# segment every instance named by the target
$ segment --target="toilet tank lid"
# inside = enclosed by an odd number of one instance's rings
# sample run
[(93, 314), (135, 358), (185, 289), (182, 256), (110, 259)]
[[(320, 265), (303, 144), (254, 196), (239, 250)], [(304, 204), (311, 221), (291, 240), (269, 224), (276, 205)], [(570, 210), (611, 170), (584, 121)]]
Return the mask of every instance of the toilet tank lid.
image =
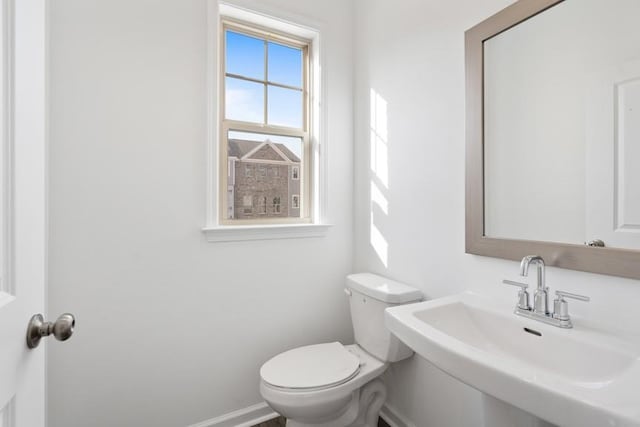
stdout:
[(402, 283), (394, 281), (384, 277), (369, 273), (352, 274), (347, 276), (347, 287), (353, 290), (383, 302), (395, 304), (400, 304), (422, 300), (423, 296), (421, 291)]

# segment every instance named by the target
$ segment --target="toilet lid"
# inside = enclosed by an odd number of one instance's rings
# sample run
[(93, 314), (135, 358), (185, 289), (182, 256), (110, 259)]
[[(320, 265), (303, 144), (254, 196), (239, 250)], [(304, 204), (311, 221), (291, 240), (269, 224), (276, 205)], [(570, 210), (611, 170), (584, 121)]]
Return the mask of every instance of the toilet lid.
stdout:
[(336, 342), (301, 347), (287, 351), (272, 358), (263, 365), (260, 371), (262, 379), (273, 386), (292, 389), (302, 389), (328, 387), (340, 384), (352, 378), (358, 371), (360, 359), (350, 352), (341, 344)]

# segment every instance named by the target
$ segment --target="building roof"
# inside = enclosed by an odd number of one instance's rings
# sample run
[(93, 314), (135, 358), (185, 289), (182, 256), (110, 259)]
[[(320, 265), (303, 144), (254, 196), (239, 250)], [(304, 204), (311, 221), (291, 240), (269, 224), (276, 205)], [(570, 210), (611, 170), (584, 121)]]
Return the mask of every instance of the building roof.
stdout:
[(256, 152), (265, 145), (271, 146), (275, 146), (280, 156), (284, 155), (283, 162), (300, 163), (300, 159), (290, 150), (283, 144), (279, 143), (274, 143), (268, 140), (265, 142), (236, 139), (228, 139), (228, 157), (235, 157), (241, 159)]
[(295, 163), (299, 163), (300, 159), (287, 147), (283, 144), (274, 144), (281, 152), (293, 162)]
[(256, 143), (252, 141), (239, 140), (235, 139), (228, 139), (228, 156), (231, 157), (241, 158), (256, 148)]

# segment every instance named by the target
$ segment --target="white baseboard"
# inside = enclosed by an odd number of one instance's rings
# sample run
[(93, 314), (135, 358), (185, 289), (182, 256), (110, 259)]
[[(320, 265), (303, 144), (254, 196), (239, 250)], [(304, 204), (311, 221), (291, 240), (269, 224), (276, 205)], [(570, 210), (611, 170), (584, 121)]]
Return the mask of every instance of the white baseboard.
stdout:
[[(262, 422), (278, 417), (278, 414), (271, 409), (265, 402), (258, 404), (217, 417), (188, 426), (189, 427), (251, 427)], [(417, 426), (404, 417), (396, 410), (388, 405), (384, 405), (380, 413), (380, 417), (384, 419), (391, 427), (415, 427)]]
[(380, 412), (380, 417), (385, 421), (392, 427), (415, 427), (417, 426), (408, 420), (392, 407), (385, 404)]
[(261, 403), (214, 418), (207, 420), (188, 426), (189, 427), (250, 427), (265, 421), (278, 417), (278, 414), (271, 409), (265, 402)]

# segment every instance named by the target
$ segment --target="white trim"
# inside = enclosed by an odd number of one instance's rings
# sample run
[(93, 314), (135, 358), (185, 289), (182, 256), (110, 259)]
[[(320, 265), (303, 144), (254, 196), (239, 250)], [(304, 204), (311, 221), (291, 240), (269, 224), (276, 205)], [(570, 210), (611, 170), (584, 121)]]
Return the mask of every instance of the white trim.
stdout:
[[(191, 425), (187, 427), (250, 427), (255, 425), (272, 419), (278, 417), (278, 414), (271, 409), (265, 402), (242, 409), (214, 418)], [(417, 427), (415, 424), (408, 420), (389, 405), (385, 404), (380, 412), (380, 417), (392, 427)]]
[(224, 0), (219, 2), (219, 7), (220, 15), (237, 20), (255, 24), (276, 30), (283, 33), (288, 34), (309, 40), (313, 39), (317, 34), (318, 22), (311, 22), (303, 16), (290, 14), (283, 16), (283, 11), (278, 8), (270, 8), (262, 1), (248, 0)]
[[(253, 237), (256, 226), (221, 225), (227, 218), (220, 218), (219, 205), (219, 152), (218, 145), (220, 120), (218, 103), (220, 71), (218, 67), (221, 53), (219, 47), (219, 30), (221, 10), (227, 16), (250, 22), (257, 16), (262, 22), (266, 22), (275, 29), (303, 37), (311, 41), (310, 60), (313, 65), (310, 74), (309, 91), (311, 95), (310, 104), (311, 113), (309, 135), (310, 157), (310, 169), (315, 177), (311, 180), (312, 210), (309, 215), (315, 225), (326, 230), (325, 224), (329, 221), (327, 214), (329, 210), (328, 147), (328, 101), (326, 81), (328, 72), (322, 43), (327, 24), (302, 15), (284, 13), (281, 9), (272, 8), (257, 0), (208, 0), (208, 118), (207, 158), (206, 211), (206, 225), (203, 230), (209, 242), (228, 241), (210, 237), (212, 232), (218, 236), (223, 228), (230, 228), (230, 234), (242, 234), (245, 229), (249, 237), (235, 240), (257, 240)], [(259, 225), (261, 229), (279, 226)], [(279, 235), (280, 231), (276, 229), (272, 234)], [(310, 224), (300, 224), (303, 229)]]
[(245, 241), (283, 239), (308, 238), (324, 237), (327, 233), (331, 225), (327, 224), (279, 224), (275, 225), (250, 225), (230, 226), (208, 227), (202, 229), (208, 242), (222, 242)]
[(0, 210), (0, 225), (2, 229), (0, 233), (2, 248), (0, 252), (0, 290), (13, 295), (15, 293), (13, 256), (14, 252), (14, 182), (15, 112), (14, 95), (15, 33), (14, 0), (3, 0), (1, 4), (2, 52), (0, 77), (1, 83), (1, 119), (0, 166), (1, 170), (0, 185), (3, 193), (0, 197)]
[[(45, 91), (44, 124), (45, 128), (44, 143), (44, 172), (45, 180), (44, 187), (44, 212), (45, 218), (44, 231), (44, 286), (43, 302), (45, 318), (50, 318), (49, 313), (49, 278), (50, 264), (49, 260), (50, 224), (50, 151), (51, 95), (51, 35), (50, 2), (46, 0), (44, 4), (45, 12), (45, 62), (44, 66), (45, 80)], [(44, 349), (44, 427), (50, 426), (49, 416), (50, 412), (49, 384), (49, 347), (47, 344)]]
[(271, 409), (265, 402), (226, 414), (222, 416), (203, 421), (189, 426), (187, 427), (250, 427), (265, 421), (278, 417), (278, 414)]
[(329, 202), (329, 158), (328, 154), (329, 142), (328, 137), (329, 119), (328, 108), (329, 104), (328, 87), (325, 83), (328, 79), (328, 65), (326, 59), (326, 54), (322, 44), (324, 31), (318, 26), (319, 30), (312, 42), (313, 47), (310, 58), (314, 68), (311, 72), (311, 81), (309, 87), (309, 92), (312, 97), (310, 101), (312, 118), (310, 118), (311, 128), (309, 133), (310, 137), (311, 157), (311, 170), (315, 171), (315, 179), (311, 181), (313, 186), (311, 190), (315, 198), (313, 205), (313, 211), (310, 216), (320, 222), (328, 222)]
[[(251, 157), (265, 145), (268, 143), (266, 141), (261, 143), (258, 146), (251, 150), (246, 154), (241, 157), (240, 160), (244, 160)], [(233, 140), (235, 139), (229, 139), (229, 141)]]
[[(239, 159), (242, 161), (270, 161), (280, 163), (295, 163), (290, 159), (279, 149), (276, 146), (273, 142), (268, 140), (263, 142), (257, 147), (253, 149)], [(282, 159), (281, 161), (262, 159), (252, 159), (250, 158), (264, 147), (264, 146), (268, 146), (276, 152)]]
[(243, 160), (238, 160), (238, 162), (254, 164), (267, 164), (274, 165), (287, 166), (298, 165), (301, 163), (293, 162), (277, 161), (273, 160), (251, 159), (245, 159)]
[(207, 208), (206, 221), (207, 224), (218, 224), (220, 219), (218, 209), (219, 192), (218, 183), (219, 179), (218, 164), (218, 125), (219, 121), (218, 100), (218, 80), (219, 46), (218, 39), (219, 35), (218, 31), (219, 25), (219, 5), (218, 0), (208, 0), (207, 7), (207, 85), (208, 89), (207, 106), (207, 172), (206, 195)]
[(6, 405), (2, 408), (0, 408), (0, 426), (15, 426), (15, 406), (16, 396), (13, 396)]
[(382, 408), (380, 412), (380, 417), (392, 427), (417, 427), (416, 425), (407, 419), (403, 416), (395, 409), (387, 404), (385, 404)]
[[(297, 163), (287, 156), (278, 148), (276, 144), (268, 140), (269, 141), (267, 141), (270, 146), (275, 151), (287, 162), (290, 163)], [(302, 159), (298, 159), (301, 161), (302, 161)]]

